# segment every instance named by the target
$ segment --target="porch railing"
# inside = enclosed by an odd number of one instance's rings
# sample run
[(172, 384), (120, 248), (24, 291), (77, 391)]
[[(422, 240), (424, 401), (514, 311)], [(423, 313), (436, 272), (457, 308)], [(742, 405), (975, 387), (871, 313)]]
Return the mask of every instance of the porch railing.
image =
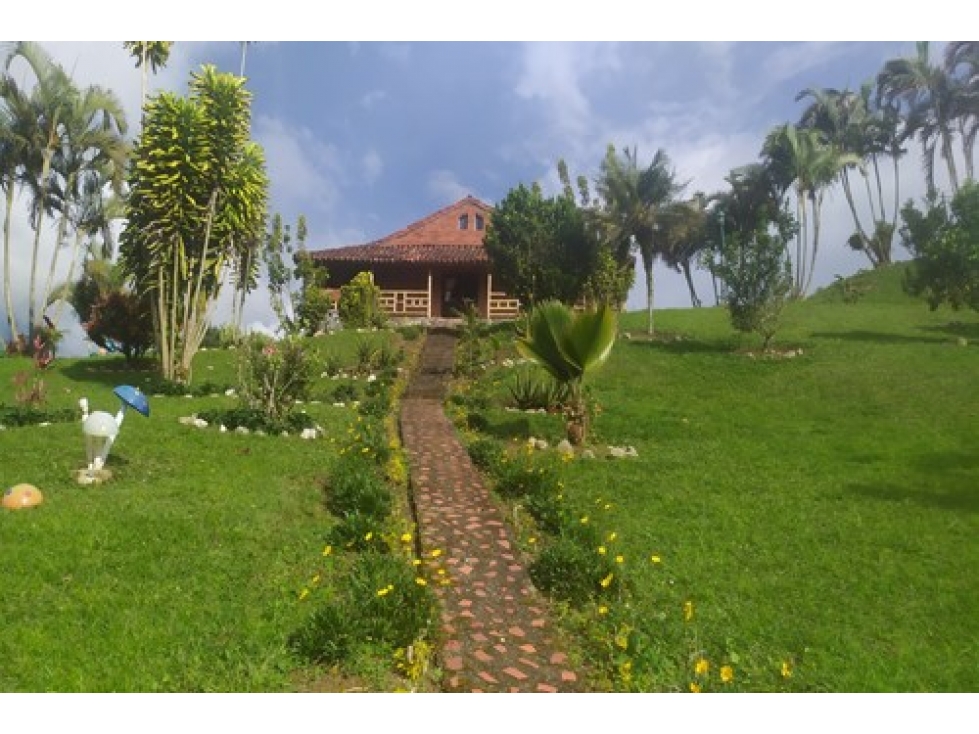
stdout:
[(380, 297), (380, 307), (391, 316), (424, 317), (429, 316), (429, 293), (424, 290), (382, 290)]
[(520, 309), (520, 303), (519, 299), (513, 298), (502, 292), (494, 291), (490, 293), (488, 316), (489, 320), (515, 318), (519, 315)]

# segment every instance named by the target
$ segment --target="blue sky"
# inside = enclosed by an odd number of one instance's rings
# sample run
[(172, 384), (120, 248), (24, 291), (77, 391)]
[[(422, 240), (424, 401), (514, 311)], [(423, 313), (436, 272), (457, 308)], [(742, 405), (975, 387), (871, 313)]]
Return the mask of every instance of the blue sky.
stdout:
[[(556, 161), (563, 156), (573, 175), (595, 176), (607, 145), (636, 146), (644, 162), (660, 147), (670, 156), (680, 179), (690, 181), (686, 193), (716, 191), (731, 168), (757, 160), (764, 135), (777, 124), (797, 120), (803, 105), (794, 98), (805, 87), (854, 87), (873, 77), (887, 59), (913, 53), (913, 41), (783, 42), (450, 41), (442, 38), (434, 41), (260, 41), (248, 45), (245, 70), (253, 100), (253, 135), (265, 148), (272, 185), (271, 210), (293, 221), (300, 212), (308, 218), (311, 249), (359, 243), (383, 236), (468, 194), (496, 204), (517, 184), (538, 181), (548, 193), (557, 191)], [(42, 42), (80, 84), (105, 84), (120, 96), (134, 122), (138, 120), (140, 76), (121, 42)], [(169, 64), (150, 81), (151, 90), (185, 90), (190, 72), (206, 62), (237, 73), (242, 49), (239, 41), (176, 42)], [(814, 283), (816, 288), (868, 265), (843, 244), (852, 229), (841, 191), (827, 196), (824, 233)], [(656, 265), (657, 307), (688, 307), (689, 297), (681, 276)], [(918, 146), (913, 144), (902, 169), (902, 200), (922, 193)], [(266, 295), (261, 290), (249, 297), (245, 323), (274, 324)], [(641, 276), (628, 306), (642, 309)], [(702, 298), (711, 303), (708, 281), (701, 274), (697, 281)], [(29, 237), (25, 221), (18, 222), (14, 236)], [(23, 260), (14, 267), (15, 274), (27, 272)]]

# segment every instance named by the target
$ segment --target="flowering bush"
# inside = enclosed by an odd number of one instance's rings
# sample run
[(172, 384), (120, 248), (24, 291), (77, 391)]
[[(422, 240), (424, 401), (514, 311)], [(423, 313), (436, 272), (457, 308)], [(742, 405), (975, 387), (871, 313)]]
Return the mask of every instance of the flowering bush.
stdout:
[(246, 406), (260, 410), (272, 421), (282, 420), (293, 408), (297, 400), (305, 399), (308, 393), (313, 371), (312, 364), (300, 339), (290, 337), (277, 342), (260, 335), (250, 335), (240, 349), (239, 372), (239, 393)]

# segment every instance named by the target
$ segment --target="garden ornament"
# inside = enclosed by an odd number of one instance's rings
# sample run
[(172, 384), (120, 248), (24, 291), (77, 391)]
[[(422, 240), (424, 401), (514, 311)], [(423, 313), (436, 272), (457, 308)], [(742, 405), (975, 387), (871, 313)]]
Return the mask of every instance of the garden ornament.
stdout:
[(94, 472), (102, 471), (111, 448), (117, 436), (124, 419), (128, 407), (148, 417), (150, 412), (146, 396), (137, 388), (127, 385), (122, 385), (115, 388), (113, 392), (121, 400), (121, 406), (115, 416), (103, 411), (90, 412), (87, 398), (81, 398), (78, 403), (82, 411), (82, 427), (86, 440), (86, 450), (88, 462), (88, 478), (92, 478)]
[(43, 495), (35, 486), (26, 483), (22, 483), (9, 488), (4, 494), (2, 501), (2, 507), (9, 509), (20, 509), (34, 507), (43, 502)]

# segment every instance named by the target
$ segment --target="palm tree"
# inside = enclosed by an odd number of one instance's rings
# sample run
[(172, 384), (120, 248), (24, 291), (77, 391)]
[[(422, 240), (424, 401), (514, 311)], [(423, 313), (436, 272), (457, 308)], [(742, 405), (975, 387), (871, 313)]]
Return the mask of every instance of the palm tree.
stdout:
[[(60, 246), (67, 238), (69, 225), (76, 229), (76, 234), (84, 234), (84, 206), (91, 210), (93, 198), (101, 193), (91, 187), (108, 186), (117, 196), (121, 196), (129, 150), (124, 138), (127, 126), (122, 106), (113, 93), (97, 86), (90, 86), (81, 94), (73, 97), (73, 104), (65, 113), (60, 143), (54, 157), (54, 168), (58, 175), (60, 216), (54, 253), (51, 259), (46, 283), (41, 302), (47, 304), (56, 271)], [(73, 271), (81, 238), (76, 236), (69, 267), (69, 278)]]
[(700, 307), (702, 303), (696, 291), (692, 277), (692, 263), (709, 244), (706, 234), (707, 214), (707, 197), (699, 191), (689, 200), (671, 202), (663, 209), (660, 221), (659, 237), (661, 244), (661, 256), (666, 264), (684, 275), (693, 307)]
[(3, 252), (4, 272), (4, 298), (12, 343), (17, 343), (20, 335), (14, 310), (11, 277), (11, 228), (13, 207), (28, 143), (26, 135), (32, 118), (29, 97), (9, 75), (0, 75), (0, 185), (5, 199)]
[(54, 211), (60, 204), (52, 194), (53, 162), (64, 131), (65, 120), (77, 101), (78, 91), (61, 66), (55, 63), (44, 49), (32, 42), (21, 41), (16, 44), (6, 63), (7, 72), (16, 59), (23, 59), (35, 76), (35, 84), (29, 96), (27, 105), (18, 109), (19, 118), (17, 124), (24, 142), (21, 161), (21, 180), (31, 193), (31, 226), (35, 229), (29, 282), (29, 343), (33, 340), (35, 327), (37, 270), (41, 236), (45, 215)]
[(771, 174), (784, 194), (791, 188), (794, 192), (799, 229), (796, 239), (796, 251), (794, 261), (795, 278), (793, 292), (795, 298), (803, 298), (811, 285), (819, 245), (822, 201), (827, 188), (834, 180), (842, 167), (860, 160), (852, 154), (840, 153), (827, 143), (821, 132), (815, 129), (798, 127), (787, 123), (772, 130), (767, 136), (762, 149), (762, 155)]
[(944, 68), (931, 63), (929, 55), (929, 42), (916, 43), (916, 52), (913, 57), (888, 60), (877, 77), (877, 90), (883, 102), (895, 104), (900, 110), (904, 119), (903, 139), (917, 135), (923, 146), (926, 180), (929, 193), (935, 192), (934, 169), (936, 146), (940, 146), (941, 155), (946, 163), (953, 192), (959, 190), (959, 180), (952, 147), (953, 128), (956, 112), (956, 85)]
[(173, 41), (126, 41), (123, 45), (135, 59), (136, 67), (141, 69), (141, 110), (145, 106), (147, 91), (147, 82), (148, 72), (156, 73), (159, 68), (163, 68), (168, 62)]
[(975, 180), (974, 171), (974, 148), (979, 126), (979, 41), (955, 41), (949, 43), (945, 51), (944, 65), (947, 74), (956, 81), (956, 117), (962, 141), (966, 177), (971, 180)]
[(647, 168), (640, 168), (636, 149), (624, 148), (621, 158), (610, 143), (607, 150), (596, 185), (601, 201), (599, 217), (617, 251), (638, 249), (644, 265), (647, 289), (647, 330), (650, 335), (654, 334), (653, 311), (654, 291), (653, 260), (660, 254), (656, 233), (660, 212), (687, 184), (677, 184), (675, 171), (671, 167), (669, 158), (662, 149), (657, 150)]
[[(820, 131), (839, 156), (848, 155), (838, 174), (856, 229), (850, 240), (851, 246), (865, 254), (874, 268), (891, 263), (891, 247), (899, 206), (899, 160), (903, 152), (897, 134), (897, 116), (893, 109), (875, 105), (872, 98), (872, 85), (863, 84), (859, 91), (809, 88), (798, 94), (796, 100), (811, 99), (800, 120), (800, 127)], [(863, 181), (873, 229), (869, 233), (858, 212), (851, 175), (855, 170)], [(890, 218), (887, 214), (880, 163), (881, 157), (891, 157), (893, 166), (894, 195)]]
[(605, 303), (596, 310), (574, 314), (570, 307), (558, 301), (546, 301), (534, 307), (529, 316), (527, 332), (517, 339), (516, 347), (522, 355), (540, 365), (560, 384), (568, 388), (569, 402), (566, 415), (568, 439), (572, 444), (579, 445), (587, 438), (588, 415), (583, 392), (583, 378), (607, 360), (615, 341), (616, 329), (614, 311)]

